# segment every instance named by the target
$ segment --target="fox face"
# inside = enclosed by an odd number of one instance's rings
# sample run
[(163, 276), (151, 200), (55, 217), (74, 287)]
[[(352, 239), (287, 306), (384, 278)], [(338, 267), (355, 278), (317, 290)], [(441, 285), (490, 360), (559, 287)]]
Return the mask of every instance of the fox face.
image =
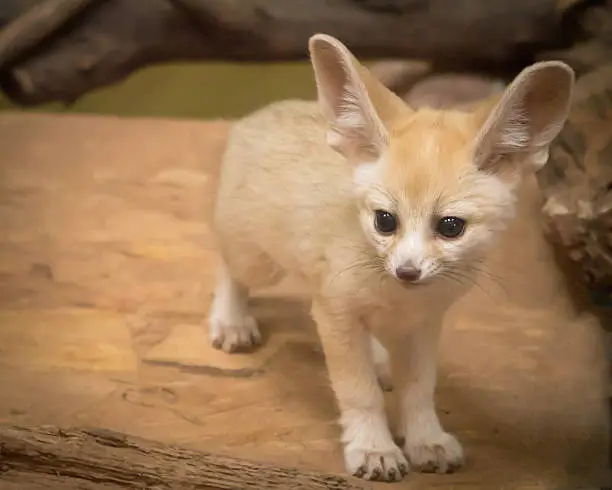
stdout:
[(460, 281), (468, 273), (477, 271), (481, 260), (492, 242), (513, 215), (517, 188), (523, 174), (546, 163), (549, 145), (561, 129), (567, 117), (574, 79), (572, 70), (559, 61), (538, 63), (523, 70), (501, 95), (492, 98), (471, 113), (428, 109), (413, 110), (376, 80), (337, 39), (324, 35), (311, 37), (309, 47), (317, 85), (319, 105), (329, 124), (326, 141), (336, 151), (344, 156), (354, 172), (355, 198), (363, 231), (388, 273), (404, 284), (417, 284), (444, 277)]
[(414, 283), (427, 281), (436, 276), (444, 276), (460, 280), (463, 273), (475, 270), (487, 246), (513, 214), (514, 202), (513, 182), (481, 171), (475, 165), (470, 151), (471, 133), (467, 114), (448, 114), (426, 111), (411, 117), (402, 128), (391, 133), (388, 148), (375, 163), (358, 164), (355, 169), (356, 198), (363, 230), (379, 257), (384, 260), (385, 269), (400, 281)]

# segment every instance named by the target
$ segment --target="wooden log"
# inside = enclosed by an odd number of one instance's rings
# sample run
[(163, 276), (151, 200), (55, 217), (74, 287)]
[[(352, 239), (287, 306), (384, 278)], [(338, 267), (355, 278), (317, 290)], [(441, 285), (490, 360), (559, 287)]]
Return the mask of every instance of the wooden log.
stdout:
[[(561, 42), (561, 25), (555, 0), (454, 0), (451, 13), (446, 0), (334, 0), (242, 0), (238, 2), (223, 0), (107, 0), (76, 16), (51, 39), (45, 41), (0, 74), (1, 87), (16, 103), (28, 105), (57, 100), (69, 103), (91, 90), (119, 81), (141, 67), (161, 62), (199, 60), (261, 61), (306, 60), (307, 38), (316, 32), (324, 32), (340, 38), (361, 58), (407, 58), (431, 60), (437, 65), (454, 70), (479, 70), (512, 72), (529, 61), (538, 50), (556, 48)], [(4, 7), (0, 1), (0, 19)], [(32, 0), (21, 0), (28, 6)]]
[(290, 490), (363, 490), (371, 487), (362, 481), (337, 475), (272, 466), (234, 458), (189, 450), (102, 429), (62, 429), (50, 426), (26, 428), (4, 424), (0, 429), (0, 490), (67, 490), (76, 489), (87, 490), (150, 489), (183, 490), (242, 490), (246, 488)]

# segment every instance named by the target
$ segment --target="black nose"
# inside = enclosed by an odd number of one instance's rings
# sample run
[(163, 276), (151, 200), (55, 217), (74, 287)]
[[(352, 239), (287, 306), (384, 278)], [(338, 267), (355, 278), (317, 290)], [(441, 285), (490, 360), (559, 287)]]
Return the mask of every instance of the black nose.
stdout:
[(410, 282), (414, 282), (421, 278), (421, 270), (413, 266), (401, 266), (396, 269), (396, 274), (397, 278), (403, 281)]

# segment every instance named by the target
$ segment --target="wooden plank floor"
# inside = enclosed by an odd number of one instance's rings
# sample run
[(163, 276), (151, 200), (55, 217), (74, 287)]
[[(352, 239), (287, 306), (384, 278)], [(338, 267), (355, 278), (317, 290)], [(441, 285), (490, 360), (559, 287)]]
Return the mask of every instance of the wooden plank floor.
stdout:
[[(290, 282), (277, 289), (259, 293), (253, 300), (255, 313), (262, 321), (266, 345), (253, 355), (225, 355), (210, 348), (202, 325), (210, 299), (217, 253), (207, 222), (228, 123), (17, 114), (5, 113), (0, 116), (0, 420), (23, 424), (93, 425), (196, 448), (288, 465), (343, 472), (333, 398), (328, 385), (323, 359), (300, 287)], [(456, 475), (414, 475), (392, 488), (571, 488), (577, 485), (606, 483), (607, 413), (603, 400), (604, 378), (601, 330), (592, 315), (575, 309), (537, 223), (538, 196), (531, 184), (526, 189), (518, 220), (503, 238), (493, 260), (494, 277), (472, 292), (450, 315), (443, 341), (438, 398), (442, 421), (464, 441), (469, 461)]]

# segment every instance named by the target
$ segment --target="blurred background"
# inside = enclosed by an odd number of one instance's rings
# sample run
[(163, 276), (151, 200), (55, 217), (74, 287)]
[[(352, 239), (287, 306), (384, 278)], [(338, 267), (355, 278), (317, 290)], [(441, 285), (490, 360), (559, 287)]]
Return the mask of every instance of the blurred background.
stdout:
[(44, 103), (33, 108), (23, 108), (13, 103), (5, 96), (0, 93), (0, 110), (21, 110), (35, 112), (112, 114), (123, 116), (181, 117), (210, 119), (239, 117), (256, 108), (272, 101), (287, 98), (313, 98), (315, 91), (310, 64), (306, 61), (298, 62), (257, 64), (249, 63), (182, 63), (144, 68), (115, 85), (99, 89), (85, 95), (69, 107), (57, 102)]
[[(457, 0), (450, 5), (442, 0), (342, 0), (327, 2), (317, 0), (226, 2), (218, 0), (150, 0), (146, 4), (120, 0), (2, 0), (0, 10), (0, 110), (13, 110), (195, 118), (234, 118), (274, 100), (294, 97), (309, 98), (314, 96), (313, 78), (307, 59), (306, 41), (313, 32), (324, 32), (341, 38), (361, 60), (382, 61), (420, 60), (428, 64), (432, 75), (461, 73), (509, 81), (523, 66), (540, 59), (564, 59), (583, 73), (608, 60), (600, 54), (608, 49), (610, 9), (605, 1), (581, 0), (476, 0)], [(399, 67), (392, 76), (377, 72), (389, 87), (405, 95), (421, 77), (406, 76)], [(453, 83), (436, 90), (453, 91)]]

